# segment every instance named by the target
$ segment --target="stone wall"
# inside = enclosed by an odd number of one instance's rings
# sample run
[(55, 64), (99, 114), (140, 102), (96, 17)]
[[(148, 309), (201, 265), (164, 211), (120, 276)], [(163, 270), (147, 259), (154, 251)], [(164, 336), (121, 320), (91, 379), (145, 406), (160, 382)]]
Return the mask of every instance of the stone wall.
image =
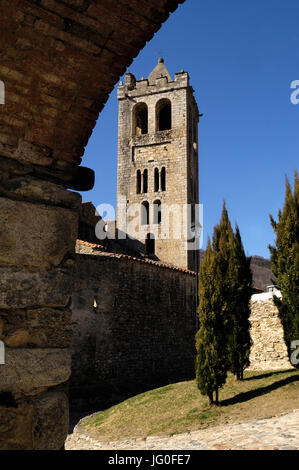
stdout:
[(273, 301), (273, 295), (270, 293), (252, 295), (251, 306), (251, 314), (250, 318), (251, 328), (251, 335), (253, 343), (250, 356), (250, 365), (249, 370), (269, 370), (290, 369), (292, 366), (288, 359), (287, 349), (284, 341), (283, 328), (280, 320), (278, 316), (278, 311)]
[(73, 300), (73, 322), (74, 338), (72, 356), (71, 401), (78, 408), (100, 409), (118, 401), (127, 396), (171, 382), (194, 378), (196, 310), (195, 302), (196, 294), (195, 274), (182, 269), (158, 266), (156, 262), (135, 260), (125, 255), (77, 255), (77, 277)]
[(0, 80), (4, 83), (5, 99), (1, 99), (0, 126), (0, 335), (5, 344), (6, 363), (0, 366), (0, 449), (58, 449), (62, 447), (68, 428), (67, 381), (70, 375), (70, 299), (72, 288), (75, 242), (77, 235), (80, 198), (64, 188), (82, 191), (91, 190), (95, 176), (92, 171), (80, 166), (81, 158), (98, 116), (115, 84), (138, 53), (183, 0), (126, 0), (122, 2), (115, 0), (0, 0), (0, 14), (3, 26), (0, 36), (1, 59), (0, 68)]
[(67, 191), (61, 186), (32, 177), (18, 166), (18, 173), (10, 172), (9, 168), (16, 166), (11, 163), (4, 173), (0, 165), (0, 204), (1, 208), (0, 227), (0, 339), (5, 345), (5, 364), (0, 364), (0, 449), (59, 449), (63, 447), (68, 430), (69, 411), (68, 406), (68, 386), (71, 364), (70, 346), (72, 338), (70, 302), (75, 261), (75, 242), (77, 234), (79, 208), (81, 204), (81, 197), (76, 193)]

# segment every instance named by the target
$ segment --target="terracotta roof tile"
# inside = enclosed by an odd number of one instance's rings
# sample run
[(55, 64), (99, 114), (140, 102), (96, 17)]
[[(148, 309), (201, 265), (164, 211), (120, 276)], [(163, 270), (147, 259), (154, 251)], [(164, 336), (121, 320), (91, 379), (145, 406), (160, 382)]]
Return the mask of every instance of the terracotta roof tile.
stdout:
[(102, 245), (93, 243), (82, 240), (77, 239), (77, 242), (83, 245), (93, 248), (103, 250), (106, 248)]
[(88, 246), (92, 248), (96, 249), (101, 252), (100, 256), (117, 259), (126, 259), (138, 262), (154, 265), (161, 268), (171, 269), (171, 270), (183, 272), (188, 274), (195, 275), (195, 272), (190, 270), (173, 265), (168, 264), (158, 261), (147, 259), (141, 259), (133, 257), (128, 255), (104, 251), (105, 249), (103, 245), (87, 242), (79, 239), (76, 241), (80, 244)]

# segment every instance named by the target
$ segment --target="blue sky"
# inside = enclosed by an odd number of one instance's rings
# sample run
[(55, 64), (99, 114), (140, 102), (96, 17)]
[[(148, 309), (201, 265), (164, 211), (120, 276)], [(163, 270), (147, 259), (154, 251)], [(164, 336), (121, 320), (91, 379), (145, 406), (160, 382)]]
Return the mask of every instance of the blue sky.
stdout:
[[(238, 0), (187, 0), (168, 20), (134, 60), (129, 69), (139, 80), (143, 76), (147, 77), (156, 64), (158, 57), (162, 56), (171, 75), (183, 69), (189, 73), (200, 111), (204, 114), (199, 126), (199, 191), (200, 201), (204, 206), (204, 247), (208, 235), (212, 235), (214, 225), (219, 221), (223, 199), (225, 199), (232, 224), (238, 223), (247, 254), (269, 257), (268, 244), (273, 242), (274, 236), (269, 220), (269, 212), (276, 217), (278, 210), (283, 206), (286, 175), (293, 183), (293, 174), (298, 165), (299, 139), (299, 105), (290, 104), (291, 82), (299, 79), (299, 0), (252, 0), (247, 2)], [(96, 173), (96, 184), (92, 191), (82, 193), (83, 201), (92, 200), (96, 206), (102, 203), (116, 204), (117, 162), (117, 136), (118, 104), (116, 96), (116, 86), (100, 116), (85, 151), (83, 165), (93, 168)]]

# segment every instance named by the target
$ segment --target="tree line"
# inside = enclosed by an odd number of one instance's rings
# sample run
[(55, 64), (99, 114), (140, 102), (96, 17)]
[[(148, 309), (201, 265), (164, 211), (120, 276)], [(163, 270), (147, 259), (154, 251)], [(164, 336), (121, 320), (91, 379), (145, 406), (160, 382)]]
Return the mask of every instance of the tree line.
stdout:
[[(244, 371), (249, 365), (251, 343), (249, 318), (250, 314), (250, 301), (252, 293), (252, 273), (250, 267), (251, 259), (246, 256), (238, 225), (233, 231), (224, 202), (220, 223), (215, 226), (212, 240), (208, 240), (207, 247), (204, 259), (200, 266), (198, 291), (199, 303), (198, 307), (199, 329), (196, 335), (196, 379), (197, 385), (202, 394), (208, 396), (210, 404), (219, 404), (219, 390), (225, 384), (228, 372), (232, 372), (238, 380), (242, 380)], [(299, 339), (299, 183), (297, 171), (295, 174), (294, 193), (289, 183), (286, 179), (286, 193), (283, 211), (279, 211), (277, 223), (270, 215), (271, 223), (276, 234), (275, 247), (270, 246), (272, 271), (276, 278), (276, 282), (282, 293), (281, 300), (274, 296), (274, 301), (279, 311), (279, 316), (283, 326), (285, 339), (290, 357), (292, 352), (292, 343)]]

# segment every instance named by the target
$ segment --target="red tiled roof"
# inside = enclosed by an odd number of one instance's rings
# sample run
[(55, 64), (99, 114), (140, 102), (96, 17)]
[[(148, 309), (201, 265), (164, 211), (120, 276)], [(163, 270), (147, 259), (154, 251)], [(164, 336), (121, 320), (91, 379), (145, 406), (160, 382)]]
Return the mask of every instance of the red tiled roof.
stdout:
[(264, 291), (264, 290), (260, 288), (253, 286), (253, 289), (261, 292), (262, 294)]
[(77, 238), (77, 242), (81, 244), (92, 248), (99, 249), (101, 250), (102, 249), (104, 250), (105, 249), (103, 245), (93, 243), (78, 239)]
[(138, 262), (154, 265), (161, 268), (171, 269), (175, 271), (178, 271), (193, 275), (197, 274), (193, 271), (173, 265), (168, 264), (158, 261), (151, 260), (147, 258), (142, 259), (123, 254), (113, 253), (105, 251), (104, 252), (105, 248), (101, 245), (92, 243), (77, 239), (77, 242), (83, 245), (90, 246), (88, 247), (102, 251), (100, 256), (104, 256), (108, 258), (121, 259), (127, 259)]

